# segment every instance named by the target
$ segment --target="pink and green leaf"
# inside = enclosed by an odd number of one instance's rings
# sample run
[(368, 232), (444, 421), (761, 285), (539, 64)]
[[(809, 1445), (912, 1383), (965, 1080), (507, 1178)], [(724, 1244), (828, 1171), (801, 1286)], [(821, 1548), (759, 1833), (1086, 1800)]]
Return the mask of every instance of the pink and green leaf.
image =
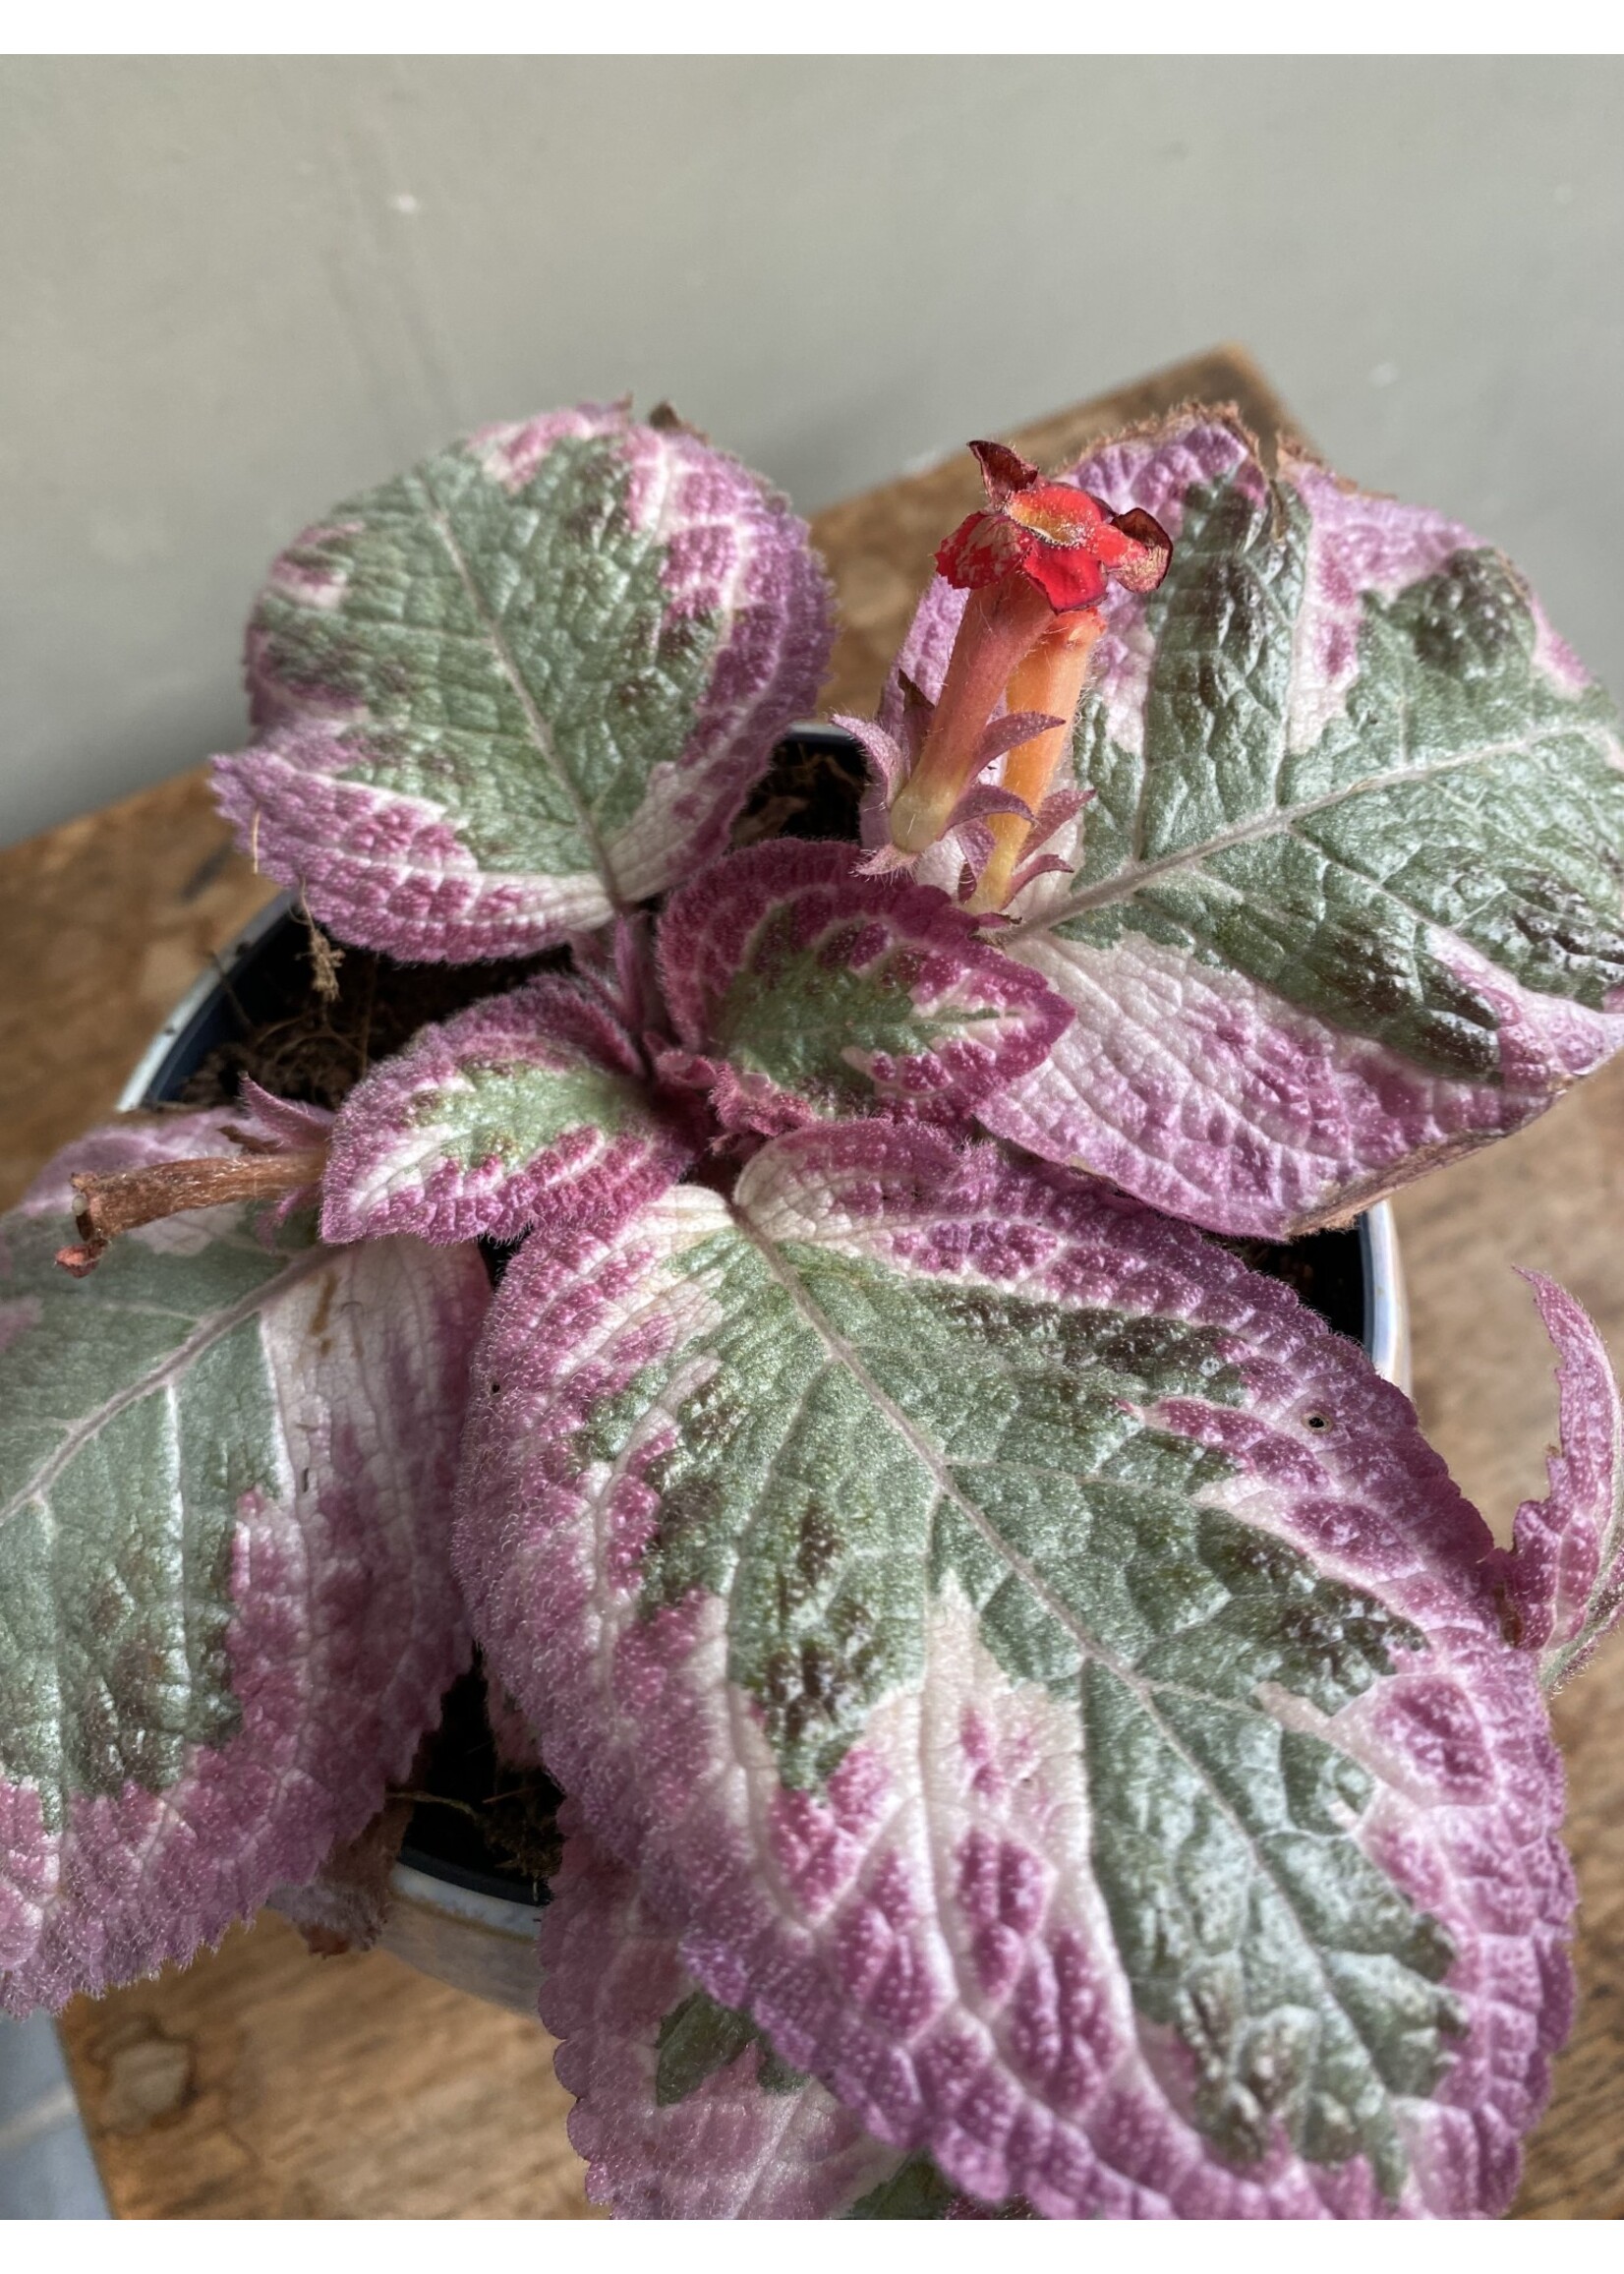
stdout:
[(1293, 1298), (1187, 1229), (1070, 1177), (919, 1125), (870, 1119), (777, 1138), (748, 1163), (734, 1194), (678, 1187), (604, 1240), (528, 1248), (506, 1274), (481, 1350), (458, 1519), (458, 1557), (478, 1634), (599, 1837), (635, 1867), (709, 1998), (749, 2017), (881, 2140), (987, 2203), (1022, 2196), (1043, 2215), (1467, 2216), (1504, 2208), (1569, 2015), (1570, 1872), (1558, 1840), (1562, 1781), (1531, 1655), (1505, 1649), (1488, 1534), (1419, 1434), (1408, 1403)]
[[(1094, 676), (1077, 713), (1074, 786), (1095, 795), (1045, 849), (1074, 873), (1036, 876), (1000, 943), (1072, 1004), (1076, 1017), (1047, 1061), (985, 1112), (990, 1127), (1039, 1154), (1096, 1173), (1169, 1211), (1225, 1233), (1286, 1237), (1346, 1216), (1427, 1168), (1520, 1128), (1624, 1041), (1624, 907), (1613, 849), (1624, 840), (1624, 751), (1616, 710), (1563, 647), (1518, 575), (1500, 555), (1445, 517), (1358, 491), (1288, 448), (1270, 477), (1242, 430), (1223, 417), (1198, 412), (1104, 447), (1068, 477), (1117, 509), (1144, 506), (1174, 535), (1172, 568), (1154, 593), (1110, 592)], [(939, 581), (925, 599), (900, 666), (934, 698), (963, 598)], [(900, 731), (900, 682), (882, 705), (881, 726)]]
[[(781, 2063), (753, 2023), (706, 1996), (683, 1967), (676, 1935), (654, 1910), (633, 1873), (617, 1863), (587, 1834), (572, 1803), (559, 1816), (568, 1836), (541, 1928), (542, 2020), (562, 2041), (554, 2061), (560, 2081), (577, 2097), (568, 2128), (572, 2142), (588, 2164), (588, 2194), (625, 2218), (815, 2219), (891, 2214), (865, 2207), (878, 2191), (896, 2188), (907, 2159), (875, 2141), (824, 2087)], [(911, 2216), (945, 2216), (950, 2190), (916, 2173)]]
[(625, 409), (588, 407), (476, 435), (338, 509), (275, 563), (249, 629), (249, 676), (261, 740), (214, 765), (219, 801), (265, 872), (302, 889), (312, 912), (341, 938), (411, 960), (464, 961), (527, 953), (598, 924), (672, 884), (725, 846), (729, 824), (785, 727), (814, 703), (831, 637), (826, 583), (801, 522), (754, 476), (682, 426), (638, 424)]
[(1557, 1356), (1561, 1440), (1547, 1458), (1549, 1489), (1544, 1501), (1524, 1503), (1516, 1515), (1512, 1552), (1495, 1557), (1515, 1611), (1520, 1645), (1537, 1655), (1544, 1687), (1552, 1691), (1585, 1667), (1601, 1640), (1624, 1620), (1624, 1405), (1601, 1336), (1579, 1303), (1541, 1273), (1526, 1272)]
[(335, 1254), (290, 1224), (267, 1246), (248, 1209), (215, 1208), (147, 1225), (118, 1240), (89, 1279), (73, 1280), (52, 1259), (71, 1228), (70, 1172), (129, 1168), (224, 1149), (225, 1112), (107, 1129), (59, 1155), (0, 1232), (0, 2009), (25, 2012), (182, 1961), (284, 1884), (305, 1881), (378, 1812), (388, 1780), (402, 1777), (468, 1647), (446, 1524), (472, 1342), (489, 1296), (478, 1254), (390, 1240)]
[(674, 897), (661, 926), (660, 955), (667, 1001), (678, 1038), (725, 1074), (725, 1103), (762, 1130), (781, 1130), (798, 1120), (886, 1108), (961, 1117), (992, 1092), (1038, 1066), (1071, 1019), (1069, 1008), (1040, 979), (998, 952), (940, 893), (900, 877), (873, 879), (855, 875), (848, 845), (779, 841), (730, 855)]
[(322, 1236), (336, 1244), (405, 1232), (437, 1243), (514, 1239), (545, 1217), (564, 1214), (581, 1226), (607, 1222), (680, 1176), (693, 1151), (651, 1102), (639, 1050), (609, 1011), (588, 989), (558, 977), (543, 977), (420, 1030), (406, 1049), (379, 1066), (351, 1092), (336, 1117), (322, 1189)]

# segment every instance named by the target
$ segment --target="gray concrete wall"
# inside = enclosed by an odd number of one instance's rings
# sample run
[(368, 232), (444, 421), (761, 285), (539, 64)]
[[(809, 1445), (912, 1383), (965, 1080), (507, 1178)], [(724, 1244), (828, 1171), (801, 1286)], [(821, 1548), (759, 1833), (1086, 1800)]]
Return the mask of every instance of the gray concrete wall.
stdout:
[(760, 60), (17, 60), (0, 67), (0, 838), (14, 839), (190, 764), (240, 737), (237, 651), (243, 614), (269, 554), (325, 505), (470, 425), (591, 394), (665, 395), (813, 507), (913, 462), (1228, 337), (1251, 348), (1328, 454), (1353, 475), (1458, 513), (1519, 557), (1591, 666), (1624, 693), (1624, 68), (1617, 61)]

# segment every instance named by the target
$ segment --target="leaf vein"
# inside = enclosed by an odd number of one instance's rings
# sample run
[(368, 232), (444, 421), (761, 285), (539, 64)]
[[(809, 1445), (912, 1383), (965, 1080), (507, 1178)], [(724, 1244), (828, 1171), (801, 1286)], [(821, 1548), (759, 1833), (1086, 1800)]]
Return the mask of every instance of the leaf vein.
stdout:
[(565, 791), (596, 865), (606, 893), (616, 912), (625, 910), (606, 845), (583, 792), (559, 755), (551, 729), (509, 645), (500, 622), (478, 580), (456, 535), (449, 513), (432, 490), (426, 471), (423, 483), (427, 514), (490, 640), (491, 650), (508, 683), (533, 737), (536, 748)]
[[(983, 1510), (960, 1491), (933, 1446), (870, 1372), (857, 1350), (839, 1332), (798, 1278), (741, 1214), (734, 1219), (810, 1327), (898, 1432), (936, 1483), (941, 1500), (950, 1501), (1073, 1641), (1082, 1660), (1098, 1663), (1135, 1695), (1171, 1752), (1184, 1763), (1293, 1920), (1309, 1961), (1322, 1983), (1329, 2005), (1339, 2012), (1367, 2056), (1386, 2102), (1396, 2097), (1380, 2078), (1374, 2047), (1332, 1977), (1291, 1889), (1258, 1844), (1250, 1828), (1239, 1817), (1158, 1709), (1154, 1685), (1103, 1648), (1046, 1584), (1029, 1559), (1011, 1545)], [(1222, 1701), (1203, 1698), (1202, 1703), (1215, 1709)], [(1082, 1747), (1086, 1773), (1086, 1738)]]
[[(1267, 809), (1196, 845), (1183, 847), (1149, 862), (1129, 862), (1112, 876), (1081, 889), (1037, 916), (1026, 919), (1005, 936), (1009, 941), (1047, 932), (1075, 916), (1131, 897), (1155, 878), (1195, 867), (1233, 847), (1293, 831), (1304, 818), (1362, 797), (1438, 778), (1473, 767), (1489, 765), (1501, 757), (1534, 756), (1536, 747), (1523, 739), (1477, 747), (1439, 761), (1363, 777), (1290, 808)], [(1605, 755), (1608, 739), (1594, 729), (1574, 728)]]

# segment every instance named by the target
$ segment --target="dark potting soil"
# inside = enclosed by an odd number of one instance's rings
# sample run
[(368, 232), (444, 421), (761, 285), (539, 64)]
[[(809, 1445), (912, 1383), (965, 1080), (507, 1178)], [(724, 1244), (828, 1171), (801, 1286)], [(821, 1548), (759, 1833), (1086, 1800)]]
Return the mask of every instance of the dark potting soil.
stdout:
[(446, 1693), (439, 1727), (426, 1745), (414, 1772), (413, 1791), (418, 1796), (401, 1848), (401, 1861), (480, 1892), (542, 1905), (562, 1851), (555, 1814), (563, 1794), (542, 1768), (514, 1768), (498, 1755), (486, 1711), (484, 1671), (477, 1662)]
[(423, 1024), (443, 1020), (487, 995), (505, 991), (538, 970), (562, 966), (561, 952), (522, 961), (459, 964), (401, 964), (377, 952), (336, 946), (297, 911), (291, 911), (246, 969), (222, 982), (237, 999), (239, 1032), (211, 1047), (176, 1092), (176, 1102), (193, 1109), (234, 1102), (245, 1074), (274, 1095), (335, 1109), (370, 1067), (398, 1051)]
[[(184, 1076), (160, 1085), (163, 1102), (194, 1108), (233, 1103), (245, 1074), (276, 1095), (334, 1109), (370, 1067), (401, 1048), (418, 1028), (568, 960), (562, 950), (526, 960), (462, 965), (399, 963), (377, 953), (336, 946), (297, 910), (291, 911), (223, 977), (225, 1015), (203, 1048)], [(418, 1757), (411, 1789), (418, 1795), (401, 1852), (402, 1861), (484, 1893), (540, 1904), (558, 1856), (557, 1788), (541, 1769), (514, 1769), (499, 1759), (485, 1711), (483, 1675), (476, 1665), (447, 1692), (440, 1727)], [(835, 729), (786, 739), (741, 815), (733, 836), (741, 844), (776, 835), (855, 841), (864, 768), (854, 742)], [(1282, 1280), (1338, 1330), (1359, 1340), (1364, 1321), (1363, 1264), (1358, 1233), (1317, 1233), (1285, 1247), (1257, 1241), (1222, 1242), (1254, 1268)], [(498, 1279), (504, 1253), (487, 1249), (488, 1268)]]

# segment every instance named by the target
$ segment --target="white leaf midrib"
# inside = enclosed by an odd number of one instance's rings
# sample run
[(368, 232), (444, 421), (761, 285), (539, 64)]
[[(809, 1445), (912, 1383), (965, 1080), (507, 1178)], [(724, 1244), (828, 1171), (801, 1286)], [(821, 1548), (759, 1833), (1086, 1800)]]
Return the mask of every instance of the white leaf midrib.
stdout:
[(608, 847), (583, 791), (559, 754), (551, 729), (524, 675), (457, 536), (447, 508), (441, 503), (425, 472), (422, 484), (425, 515), (443, 548), (489, 644), (490, 650), (519, 708), (536, 748), (565, 792), (614, 914), (626, 913)]

